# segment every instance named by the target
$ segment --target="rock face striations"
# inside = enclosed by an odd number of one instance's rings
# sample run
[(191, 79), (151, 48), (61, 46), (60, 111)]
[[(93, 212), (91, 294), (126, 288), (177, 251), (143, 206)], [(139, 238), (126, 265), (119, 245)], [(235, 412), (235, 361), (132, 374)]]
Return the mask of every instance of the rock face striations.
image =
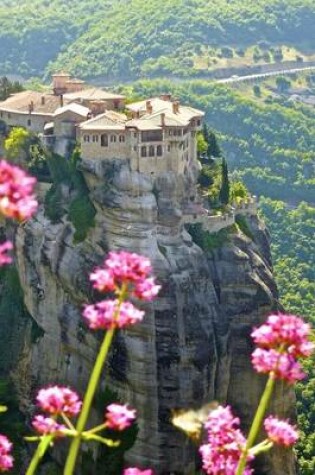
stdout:
[[(221, 244), (203, 249), (197, 245), (182, 224), (181, 217), (185, 200), (195, 188), (196, 174), (192, 168), (191, 175), (179, 176), (171, 172), (160, 175), (154, 179), (130, 170), (127, 162), (114, 160), (109, 162), (82, 162), (81, 166), (96, 210), (95, 224), (83, 242), (75, 243), (73, 227), (66, 215), (55, 225), (40, 211), (35, 219), (19, 227), (16, 237), (18, 268), (28, 312), (41, 330), (38, 337), (31, 341), (28, 331), (20, 344), (19, 356), (12, 371), (22, 409), (28, 407), (37, 387), (49, 383), (66, 383), (83, 393), (99, 342), (98, 336), (87, 330), (80, 314), (81, 305), (95, 298), (88, 281), (88, 275), (92, 268), (101, 261), (109, 249), (131, 250), (149, 257), (163, 289), (157, 301), (145, 305), (146, 315), (143, 323), (117, 335), (103, 383), (110, 381), (110, 385), (122, 399), (137, 408), (139, 432), (136, 444), (127, 456), (130, 463), (142, 467), (151, 467), (158, 473), (192, 473), (196, 465), (195, 448), (170, 423), (171, 409), (197, 407), (214, 399), (232, 404), (247, 427), (265, 381), (251, 370), (249, 357), (252, 347), (249, 335), (251, 327), (263, 321), (266, 315), (277, 306), (277, 292), (271, 271), (268, 238), (263, 225), (254, 215), (248, 221), (252, 236), (247, 238), (237, 227), (230, 228)], [(278, 475), (295, 473), (292, 455), (288, 452), (260, 461), (257, 473)], [(287, 416), (293, 408), (292, 393), (279, 386), (274, 406)]]

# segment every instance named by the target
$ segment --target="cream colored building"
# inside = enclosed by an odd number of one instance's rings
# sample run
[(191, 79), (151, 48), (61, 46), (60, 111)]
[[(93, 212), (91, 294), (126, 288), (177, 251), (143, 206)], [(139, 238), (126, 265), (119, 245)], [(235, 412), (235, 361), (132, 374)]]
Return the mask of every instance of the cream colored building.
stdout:
[(43, 132), (45, 124), (52, 121), (54, 113), (59, 106), (60, 108), (60, 98), (52, 94), (48, 94), (32, 91), (23, 91), (12, 95), (4, 101), (0, 102), (0, 120), (3, 120), (9, 128), (16, 127), (23, 127), (33, 132), (38, 133)]
[(129, 159), (131, 169), (153, 175), (167, 171), (173, 171), (177, 173), (185, 173), (191, 162), (196, 160), (197, 154), (196, 132), (200, 130), (203, 112), (188, 106), (181, 105), (176, 101), (172, 101), (170, 96), (163, 96), (159, 98), (155, 98), (131, 104), (126, 106), (129, 116), (112, 111), (108, 111), (101, 115), (81, 124), (79, 136), (82, 158), (86, 160)]

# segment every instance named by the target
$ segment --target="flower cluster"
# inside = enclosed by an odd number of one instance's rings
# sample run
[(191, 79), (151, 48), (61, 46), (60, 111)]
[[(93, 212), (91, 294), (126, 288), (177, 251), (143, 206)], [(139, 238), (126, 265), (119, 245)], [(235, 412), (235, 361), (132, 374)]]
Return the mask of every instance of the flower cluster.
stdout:
[(39, 391), (36, 399), (39, 407), (44, 411), (50, 414), (53, 417), (47, 417), (40, 415), (35, 416), (32, 422), (32, 425), (37, 432), (42, 435), (53, 434), (56, 436), (62, 436), (66, 426), (57, 422), (56, 417), (62, 414), (65, 416), (70, 417), (76, 416), (80, 411), (82, 404), (77, 394), (67, 387), (52, 386), (47, 388), (42, 389)]
[(297, 316), (278, 314), (269, 316), (266, 323), (252, 332), (252, 336), (255, 342), (259, 347), (252, 353), (252, 363), (257, 372), (262, 373), (269, 373), (273, 372), (275, 377), (286, 381), (292, 383), (304, 378), (305, 374), (296, 358), (301, 357), (307, 357), (312, 353), (314, 346), (308, 339), (310, 332), (310, 326)]
[(57, 415), (63, 413), (67, 416), (71, 417), (77, 415), (80, 411), (82, 403), (81, 402), (78, 395), (73, 391), (66, 387), (53, 386), (46, 388), (39, 391), (36, 399), (38, 404), (42, 410), (49, 413), (53, 415)]
[(4, 216), (22, 221), (31, 217), (37, 209), (38, 204), (33, 194), (36, 181), (36, 179), (26, 174), (23, 170), (16, 166), (12, 165), (2, 159), (0, 162), (0, 211)]
[(45, 435), (49, 434), (53, 434), (60, 437), (64, 435), (63, 431), (66, 429), (66, 425), (60, 424), (53, 419), (49, 417), (46, 417), (42, 415), (36, 415), (32, 421), (32, 425), (35, 430), (40, 434)]
[(296, 443), (298, 439), (298, 433), (296, 429), (289, 422), (281, 420), (272, 416), (267, 417), (264, 422), (264, 427), (267, 433), (269, 440), (277, 444), (282, 445), (288, 447)]
[(0, 434), (0, 472), (5, 472), (9, 470), (13, 467), (13, 458), (10, 454), (12, 449), (12, 444), (6, 436)]
[(114, 291), (118, 298), (111, 300), (107, 300), (90, 305), (86, 305), (83, 311), (83, 315), (91, 329), (99, 329), (106, 330), (125, 327), (140, 322), (143, 318), (144, 312), (138, 309), (131, 303), (124, 300), (128, 297), (135, 297), (144, 300), (150, 301), (155, 297), (160, 289), (160, 286), (156, 285), (153, 277), (148, 277), (152, 269), (149, 259), (139, 255), (122, 251), (123, 252), (110, 252), (107, 259), (104, 262), (104, 267), (96, 269), (90, 276), (90, 279), (93, 283), (93, 287), (102, 292), (109, 291)]
[[(203, 468), (208, 475), (235, 475), (239, 460), (246, 443), (246, 440), (239, 428), (240, 422), (238, 418), (234, 417), (229, 406), (225, 407), (219, 406), (218, 408), (209, 413), (205, 426), (207, 430), (207, 443), (203, 445), (199, 448), (202, 458)], [(253, 472), (247, 465), (244, 474), (249, 475)], [(251, 461), (254, 456), (248, 455), (247, 462)]]
[(123, 284), (128, 286), (128, 294), (136, 297), (142, 300), (151, 300), (159, 293), (160, 286), (156, 285), (154, 279), (149, 277), (152, 270), (150, 260), (145, 257), (132, 253), (121, 251), (123, 252), (110, 252), (107, 258), (104, 262), (104, 267), (97, 269), (90, 275), (90, 280), (94, 283), (93, 287), (102, 292), (109, 291), (117, 291)]
[(13, 246), (11, 242), (9, 241), (7, 241), (0, 244), (0, 266), (7, 264), (9, 264), (12, 262), (12, 258), (8, 255), (5, 253), (13, 249)]
[(93, 329), (101, 329), (106, 330), (112, 328), (123, 328), (141, 321), (144, 315), (144, 312), (137, 309), (134, 305), (129, 302), (122, 302), (120, 306), (118, 300), (107, 300), (91, 305), (86, 305), (83, 311), (83, 315), (86, 319), (90, 328)]
[(136, 417), (136, 411), (127, 407), (127, 405), (122, 405), (113, 403), (106, 407), (105, 420), (106, 426), (111, 429), (120, 431), (124, 430), (130, 426)]

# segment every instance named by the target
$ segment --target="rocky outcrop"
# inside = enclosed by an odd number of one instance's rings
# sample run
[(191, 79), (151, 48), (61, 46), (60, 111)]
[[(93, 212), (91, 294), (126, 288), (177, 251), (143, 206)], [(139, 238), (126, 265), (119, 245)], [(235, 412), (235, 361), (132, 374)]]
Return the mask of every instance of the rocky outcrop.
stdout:
[[(82, 162), (82, 167), (90, 192), (90, 196), (97, 211), (95, 227), (91, 229), (83, 242), (75, 243), (73, 226), (66, 216), (56, 224), (52, 224), (41, 210), (33, 220), (19, 227), (16, 238), (18, 268), (28, 312), (41, 330), (40, 337), (32, 341), (26, 339), (12, 373), (16, 382), (22, 408), (28, 408), (36, 387), (49, 382), (66, 383), (83, 392), (99, 343), (99, 336), (87, 330), (80, 314), (81, 305), (94, 299), (88, 280), (89, 271), (101, 261), (108, 249), (127, 249), (149, 256), (163, 289), (157, 301), (145, 305), (146, 315), (143, 323), (117, 335), (103, 380), (119, 393), (121, 398), (137, 408), (139, 432), (136, 444), (128, 454), (129, 463), (156, 469), (156, 473), (191, 473), (196, 466), (195, 448), (170, 423), (171, 410), (175, 408), (197, 407), (214, 399), (232, 404), (246, 427), (255, 408), (264, 380), (254, 374), (250, 366), (251, 342), (249, 336), (251, 327), (264, 320), (266, 314), (277, 306), (277, 292), (272, 275), (267, 234), (256, 217), (251, 217), (249, 224), (255, 240), (248, 238), (234, 227), (221, 247), (202, 249), (196, 245), (181, 223), (182, 203), (195, 186), (195, 173), (180, 177), (172, 173), (161, 175), (155, 179), (129, 170), (127, 161), (94, 164)], [(288, 452), (261, 462), (257, 473), (275, 475), (294, 474), (292, 455)], [(275, 404), (284, 414), (292, 411), (292, 393), (279, 386)]]

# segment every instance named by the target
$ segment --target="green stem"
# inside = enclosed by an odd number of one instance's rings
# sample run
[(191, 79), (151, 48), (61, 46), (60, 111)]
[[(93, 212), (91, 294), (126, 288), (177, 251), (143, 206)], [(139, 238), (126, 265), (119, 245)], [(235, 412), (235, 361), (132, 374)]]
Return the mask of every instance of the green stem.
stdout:
[(243, 475), (244, 470), (246, 466), (247, 458), (250, 449), (253, 445), (257, 437), (261, 427), (262, 421), (270, 401), (274, 387), (275, 383), (275, 377), (273, 372), (271, 372), (268, 379), (266, 386), (261, 398), (253, 421), (250, 430), (244, 450), (239, 461), (238, 467), (235, 475)]
[(94, 396), (99, 382), (103, 367), (105, 361), (109, 351), (113, 338), (115, 330), (113, 329), (109, 329), (106, 334), (99, 352), (92, 372), (84, 399), (81, 412), (76, 426), (77, 436), (72, 440), (65, 466), (64, 475), (72, 475), (74, 471), (81, 443), (82, 436), (89, 414)]
[(37, 447), (30, 464), (27, 470), (26, 475), (31, 475), (35, 474), (35, 472), (42, 459), (53, 439), (53, 438), (52, 434), (48, 436), (44, 436), (41, 440)]

